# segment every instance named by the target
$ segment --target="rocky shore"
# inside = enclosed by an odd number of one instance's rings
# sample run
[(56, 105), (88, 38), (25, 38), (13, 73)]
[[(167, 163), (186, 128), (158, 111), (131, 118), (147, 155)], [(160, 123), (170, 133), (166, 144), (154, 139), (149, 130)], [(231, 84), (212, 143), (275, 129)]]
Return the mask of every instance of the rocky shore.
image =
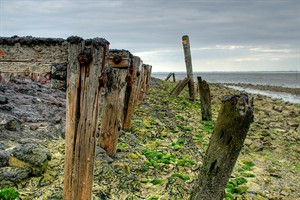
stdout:
[[(94, 199), (188, 199), (202, 162), (218, 113), (221, 96), (241, 93), (218, 84), (210, 84), (212, 99), (213, 121), (205, 122), (201, 120), (199, 97), (195, 103), (188, 100), (188, 94), (186, 90), (177, 98), (170, 96), (169, 93), (176, 83), (162, 81), (153, 78), (151, 82), (150, 91), (146, 98), (135, 111), (131, 131), (121, 131), (116, 157), (112, 158), (106, 156), (105, 151), (99, 147), (96, 148), (96, 155), (94, 175), (93, 195)], [(37, 199), (62, 199), (63, 185), (65, 109), (65, 92), (58, 90), (51, 89), (48, 83), (42, 84), (24, 80), (17, 79), (7, 85), (0, 84), (0, 188), (13, 187), (20, 193), (20, 199), (26, 200)], [(226, 189), (226, 199), (300, 199), (299, 185), (300, 181), (300, 104), (294, 104), (260, 95), (254, 95), (255, 119), (251, 126), (243, 148)]]

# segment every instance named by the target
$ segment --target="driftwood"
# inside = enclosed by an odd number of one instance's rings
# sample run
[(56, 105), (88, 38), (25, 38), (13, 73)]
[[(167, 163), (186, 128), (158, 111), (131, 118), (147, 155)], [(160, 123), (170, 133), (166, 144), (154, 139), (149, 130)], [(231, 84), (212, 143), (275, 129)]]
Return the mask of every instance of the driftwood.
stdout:
[(70, 37), (68, 40), (69, 51), (67, 73), (67, 92), (66, 125), (65, 163), (64, 180), (64, 200), (72, 200), (76, 199), (81, 200), (92, 200), (92, 195), (93, 173), (96, 142), (96, 133), (98, 130), (98, 120), (100, 105), (100, 90), (103, 85), (101, 81), (104, 78), (99, 75), (102, 75), (107, 65), (108, 47), (108, 43), (106, 40), (97, 38), (86, 42), (81, 38), (77, 37)]
[(177, 97), (188, 83), (190, 80), (189, 78), (185, 78), (184, 80), (180, 81), (179, 82), (171, 92), (170, 94), (173, 96)]
[(189, 80), (188, 84), (189, 90), (189, 95), (191, 100), (194, 101), (195, 101), (195, 90), (193, 77), (192, 62), (190, 48), (189, 37), (186, 35), (185, 34), (182, 38), (182, 42), (184, 51), (185, 60), (187, 72), (187, 77)]
[(245, 94), (230, 96), (223, 98), (221, 107), (213, 134), (212, 134), (209, 145), (204, 158), (203, 165), (200, 171), (194, 192), (191, 199), (198, 200), (219, 200), (223, 199), (225, 188), (244, 142), (251, 122), (253, 121), (253, 101), (252, 97)]
[(204, 80), (201, 79), (201, 77), (197, 77), (198, 82), (198, 86), (200, 97), (201, 106), (202, 120), (207, 121), (211, 120), (212, 116), (211, 111), (211, 100), (210, 89), (208, 83)]

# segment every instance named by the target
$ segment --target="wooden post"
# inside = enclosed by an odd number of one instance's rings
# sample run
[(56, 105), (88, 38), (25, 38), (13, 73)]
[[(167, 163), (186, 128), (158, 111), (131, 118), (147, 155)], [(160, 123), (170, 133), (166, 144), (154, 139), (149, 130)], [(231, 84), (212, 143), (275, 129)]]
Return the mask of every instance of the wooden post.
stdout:
[(137, 71), (139, 71), (140, 61), (141, 61), (139, 57), (135, 56), (132, 57), (132, 62), (131, 66), (132, 70), (130, 68), (129, 73), (130, 71), (129, 75), (130, 75), (127, 79), (127, 85), (126, 94), (128, 97), (127, 110), (125, 106), (125, 113), (123, 129), (125, 130), (129, 130), (130, 128), (131, 121), (135, 105), (137, 85), (138, 81), (138, 75)]
[(68, 58), (67, 75), (67, 97), (66, 120), (66, 133), (65, 156), (64, 187), (64, 200), (91, 200), (92, 198), (93, 172), (96, 140), (96, 133), (98, 129), (99, 104), (100, 100), (100, 90), (102, 86), (100, 76), (106, 67), (107, 65), (107, 52), (109, 43), (106, 40), (97, 38), (85, 41), (81, 38), (72, 36), (67, 39), (69, 52)]
[(205, 80), (202, 80), (200, 76), (197, 77), (198, 81), (198, 86), (200, 97), (201, 107), (202, 119), (203, 121), (207, 121), (211, 120), (212, 116), (211, 111), (211, 99), (210, 90), (209, 86)]
[(185, 79), (179, 82), (171, 92), (170, 94), (173, 96), (177, 97), (188, 83), (189, 83), (190, 80), (187, 78), (185, 78)]
[(173, 82), (176, 82), (175, 73), (172, 73), (173, 78)]
[(142, 60), (140, 61), (139, 70), (137, 72), (138, 81), (137, 84), (135, 102), (135, 106), (136, 106), (140, 103), (141, 99), (142, 90), (143, 82), (144, 69), (143, 65), (143, 61)]
[(146, 79), (146, 93), (148, 93), (149, 92), (150, 84), (152, 70), (152, 66), (150, 65), (148, 65)]
[(123, 126), (124, 115), (124, 111), (125, 95), (127, 87), (128, 70), (131, 65), (131, 61), (129, 56), (130, 52), (123, 50), (110, 50), (110, 56), (109, 62), (110, 68), (108, 74), (108, 78), (107, 89), (103, 106), (102, 111), (102, 117), (100, 131), (100, 146), (106, 150), (107, 155), (112, 156), (116, 153), (117, 146), (118, 140), (118, 135), (120, 130)]
[(143, 73), (141, 79), (142, 77), (141, 84), (141, 89), (140, 93), (139, 100), (142, 101), (144, 100), (147, 87), (147, 76), (149, 68), (149, 65), (143, 64), (142, 69), (143, 67)]
[(195, 101), (195, 91), (193, 77), (192, 63), (191, 56), (190, 48), (189, 37), (186, 35), (185, 34), (182, 38), (182, 41), (184, 53), (186, 66), (187, 72), (187, 77), (190, 80), (188, 85), (189, 87), (189, 95), (191, 100), (194, 101)]
[(209, 145), (204, 158), (203, 165), (200, 171), (194, 192), (191, 199), (197, 200), (201, 199), (208, 200), (219, 200), (223, 199), (225, 188), (244, 142), (251, 122), (253, 122), (253, 110), (254, 110), (252, 97), (245, 94), (235, 95), (222, 98), (222, 103), (214, 131), (211, 137)]

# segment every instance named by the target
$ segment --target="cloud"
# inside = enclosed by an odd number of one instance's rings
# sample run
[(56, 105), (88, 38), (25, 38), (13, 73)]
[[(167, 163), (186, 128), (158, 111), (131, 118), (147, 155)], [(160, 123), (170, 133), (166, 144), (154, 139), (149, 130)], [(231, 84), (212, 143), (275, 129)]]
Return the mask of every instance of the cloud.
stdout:
[(143, 60), (153, 64), (154, 68), (158, 65), (158, 71), (164, 68), (176, 70), (184, 70), (183, 54), (181, 40), (182, 35), (188, 34), (190, 38), (192, 55), (196, 65), (206, 65), (208, 70), (212, 69), (212, 63), (219, 65), (226, 63), (227, 68), (236, 69), (235, 63), (249, 62), (249, 65), (244, 65), (245, 69), (252, 70), (251, 63), (261, 63), (262, 69), (266, 66), (274, 66), (274, 61), (280, 61), (284, 71), (284, 66), (292, 66), (296, 70), (300, 70), (299, 63), (295, 63), (295, 55), (299, 54), (300, 26), (300, 1), (290, 0), (280, 1), (262, 0), (188, 0), (184, 1), (176, 0), (171, 1), (159, 0), (117, 0), (113, 1), (105, 0), (18, 0), (0, 0), (0, 36), (27, 35), (49, 37), (60, 37), (65, 38), (71, 35), (78, 35), (85, 38), (98, 37), (104, 37), (111, 43), (110, 48), (127, 49), (133, 53), (141, 56)]

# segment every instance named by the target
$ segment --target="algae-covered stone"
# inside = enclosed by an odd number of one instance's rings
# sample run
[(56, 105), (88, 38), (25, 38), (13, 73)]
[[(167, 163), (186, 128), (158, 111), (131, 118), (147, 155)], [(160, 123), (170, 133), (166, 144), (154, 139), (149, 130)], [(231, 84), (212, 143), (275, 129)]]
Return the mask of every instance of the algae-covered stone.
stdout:
[(24, 180), (27, 179), (31, 171), (27, 168), (6, 167), (5, 167), (1, 167), (3, 168), (0, 168), (0, 187), (9, 187), (14, 186)]
[(51, 157), (49, 150), (41, 145), (40, 145), (36, 143), (24, 143), (26, 144), (21, 144), (16, 147), (12, 150), (12, 155), (10, 161), (10, 166), (23, 168), (23, 167), (27, 168), (27, 167), (31, 169), (31, 173), (35, 176), (39, 176), (46, 171), (48, 165), (48, 161), (52, 158)]
[(128, 155), (129, 158), (134, 159), (138, 159), (140, 157), (136, 154), (132, 153)]
[(9, 154), (4, 150), (0, 150), (0, 167), (8, 166), (9, 156)]

